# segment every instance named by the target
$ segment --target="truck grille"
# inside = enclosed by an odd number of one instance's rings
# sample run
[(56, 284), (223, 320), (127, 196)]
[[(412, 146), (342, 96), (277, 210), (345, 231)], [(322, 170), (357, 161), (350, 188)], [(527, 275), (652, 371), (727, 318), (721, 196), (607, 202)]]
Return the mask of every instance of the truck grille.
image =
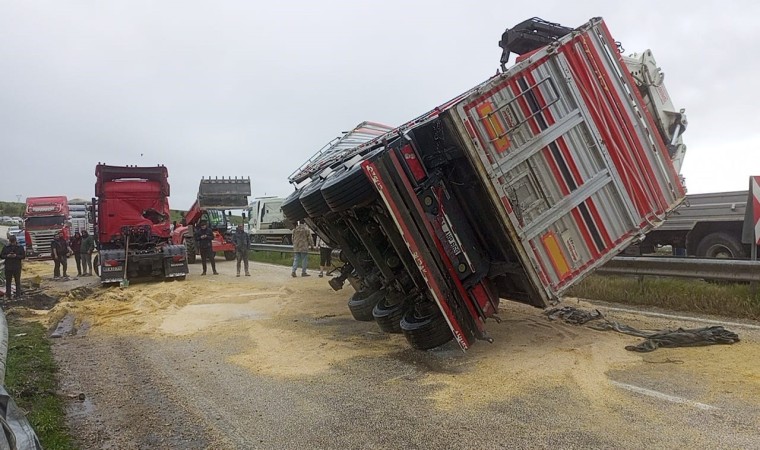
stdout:
[(56, 234), (59, 230), (28, 230), (32, 242), (27, 243), (27, 250), (31, 256), (36, 256), (51, 255), (51, 244)]

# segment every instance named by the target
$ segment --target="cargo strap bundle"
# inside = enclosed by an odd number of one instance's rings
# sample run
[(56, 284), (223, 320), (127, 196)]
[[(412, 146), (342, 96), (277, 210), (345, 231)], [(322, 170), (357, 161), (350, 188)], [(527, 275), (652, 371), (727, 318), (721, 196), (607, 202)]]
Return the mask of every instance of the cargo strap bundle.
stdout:
[(668, 329), (656, 331), (642, 331), (618, 322), (607, 320), (600, 311), (589, 312), (578, 308), (566, 307), (554, 308), (543, 313), (551, 320), (560, 319), (571, 324), (580, 325), (593, 321), (600, 321), (588, 326), (589, 328), (600, 331), (612, 330), (626, 334), (645, 338), (646, 340), (636, 345), (625, 346), (626, 350), (638, 352), (650, 352), (660, 348), (690, 347), (723, 344), (732, 344), (740, 340), (737, 334), (726, 329), (722, 326), (715, 326), (691, 329), (679, 328), (675, 330)]

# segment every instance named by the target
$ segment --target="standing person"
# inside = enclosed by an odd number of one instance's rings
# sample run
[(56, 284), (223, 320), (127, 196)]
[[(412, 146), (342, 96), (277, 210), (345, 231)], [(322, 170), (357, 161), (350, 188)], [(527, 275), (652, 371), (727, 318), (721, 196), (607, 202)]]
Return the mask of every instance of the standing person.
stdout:
[(332, 274), (328, 272), (331, 265), (331, 257), (333, 249), (320, 237), (318, 235), (317, 240), (317, 245), (320, 251), (320, 270), (319, 277), (323, 277), (326, 271), (328, 276), (332, 276)]
[(206, 275), (207, 265), (207, 261), (210, 261), (213, 274), (218, 276), (215, 265), (214, 253), (212, 247), (213, 237), (214, 239), (213, 230), (209, 228), (206, 221), (201, 221), (197, 230), (196, 228), (194, 235), (195, 241), (200, 253), (203, 271), (201, 275)]
[(82, 263), (82, 270), (83, 276), (92, 276), (93, 267), (92, 266), (92, 256), (95, 248), (94, 237), (89, 235), (89, 234), (86, 230), (82, 230), (82, 238), (80, 250), (80, 256)]
[(250, 237), (243, 229), (243, 225), (239, 224), (237, 227), (232, 239), (236, 249), (237, 271), (237, 277), (240, 277), (241, 265), (241, 261), (244, 261), (245, 276), (250, 276), (249, 267), (249, 262), (248, 253), (250, 245)]
[(299, 260), (302, 268), (301, 276), (306, 277), (311, 276), (307, 273), (308, 259), (308, 251), (312, 246), (312, 240), (311, 231), (307, 225), (303, 221), (299, 221), (298, 224), (292, 233), (293, 253), (292, 277), (297, 277), (296, 272), (299, 265)]
[(51, 253), (55, 264), (54, 269), (54, 279), (59, 279), (61, 276), (61, 268), (62, 270), (62, 275), (65, 279), (67, 276), (67, 258), (70, 250), (68, 244), (64, 238), (63, 233), (59, 231), (56, 233), (55, 238), (51, 243)]
[(20, 280), (22, 260), (26, 257), (24, 248), (17, 244), (17, 240), (16, 236), (12, 235), (8, 238), (9, 244), (5, 246), (0, 254), (0, 259), (5, 260), (6, 297), (9, 301), (11, 297), (12, 280), (15, 279), (15, 284), (16, 290), (15, 297), (20, 298), (22, 294)]
[(69, 246), (74, 256), (77, 268), (77, 276), (82, 276), (81, 249), (82, 237), (78, 229), (74, 234), (69, 241)]

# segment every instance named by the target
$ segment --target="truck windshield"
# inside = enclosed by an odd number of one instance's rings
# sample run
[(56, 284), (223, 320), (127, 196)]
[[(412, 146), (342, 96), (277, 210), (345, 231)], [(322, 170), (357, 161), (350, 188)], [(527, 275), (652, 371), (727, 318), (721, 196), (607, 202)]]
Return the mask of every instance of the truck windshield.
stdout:
[(62, 225), (64, 224), (64, 216), (44, 216), (42, 217), (30, 217), (26, 218), (25, 223), (25, 228), (48, 227)]
[(217, 228), (226, 228), (227, 223), (226, 218), (223, 211), (219, 210), (208, 210), (207, 213), (209, 227), (216, 229)]

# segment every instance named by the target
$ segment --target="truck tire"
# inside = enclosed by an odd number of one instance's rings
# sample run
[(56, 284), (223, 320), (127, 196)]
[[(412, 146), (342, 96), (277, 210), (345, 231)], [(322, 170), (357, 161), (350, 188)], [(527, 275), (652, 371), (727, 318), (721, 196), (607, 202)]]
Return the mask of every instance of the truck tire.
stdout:
[(330, 208), (325, 201), (320, 190), (325, 180), (318, 180), (312, 182), (304, 188), (299, 198), (300, 201), (304, 209), (311, 218), (315, 219), (322, 216), (330, 211)]
[(322, 195), (332, 211), (337, 212), (341, 212), (354, 207), (360, 207), (368, 205), (377, 198), (377, 194), (373, 185), (364, 173), (360, 163), (380, 153), (385, 149), (379, 149), (371, 152), (350, 168), (327, 178), (322, 186)]
[(234, 260), (236, 256), (234, 251), (224, 251), (224, 254), (225, 260), (230, 261)]
[(729, 234), (721, 232), (715, 232), (704, 237), (699, 244), (696, 251), (697, 256), (705, 258), (719, 258), (746, 259), (747, 256), (740, 241), (733, 236)]
[(188, 238), (183, 239), (183, 243), (186, 249), (186, 256), (188, 264), (195, 264), (196, 260), (195, 246), (193, 241)]
[(431, 305), (428, 312), (420, 312), (417, 308), (413, 308), (407, 311), (401, 320), (400, 326), (405, 337), (411, 346), (416, 349), (423, 350), (428, 350), (442, 345), (453, 339), (453, 335), (444, 317), (435, 305)]
[(395, 292), (387, 295), (374, 306), (373, 313), (374, 319), (382, 331), (389, 333), (402, 333), (400, 322), (407, 309), (407, 298), (401, 293)]
[(366, 290), (355, 292), (347, 304), (355, 320), (362, 321), (373, 321), (374, 319), (373, 312), (374, 308), (379, 301), (385, 297), (385, 290), (379, 289), (381, 290), (372, 291)]
[(99, 255), (95, 255), (93, 260), (92, 263), (92, 269), (98, 277), (99, 275), (100, 277), (100, 268)]
[(283, 202), (281, 206), (282, 211), (285, 217), (294, 225), (298, 222), (306, 218), (308, 214), (299, 200), (302, 189), (299, 189), (290, 194)]

